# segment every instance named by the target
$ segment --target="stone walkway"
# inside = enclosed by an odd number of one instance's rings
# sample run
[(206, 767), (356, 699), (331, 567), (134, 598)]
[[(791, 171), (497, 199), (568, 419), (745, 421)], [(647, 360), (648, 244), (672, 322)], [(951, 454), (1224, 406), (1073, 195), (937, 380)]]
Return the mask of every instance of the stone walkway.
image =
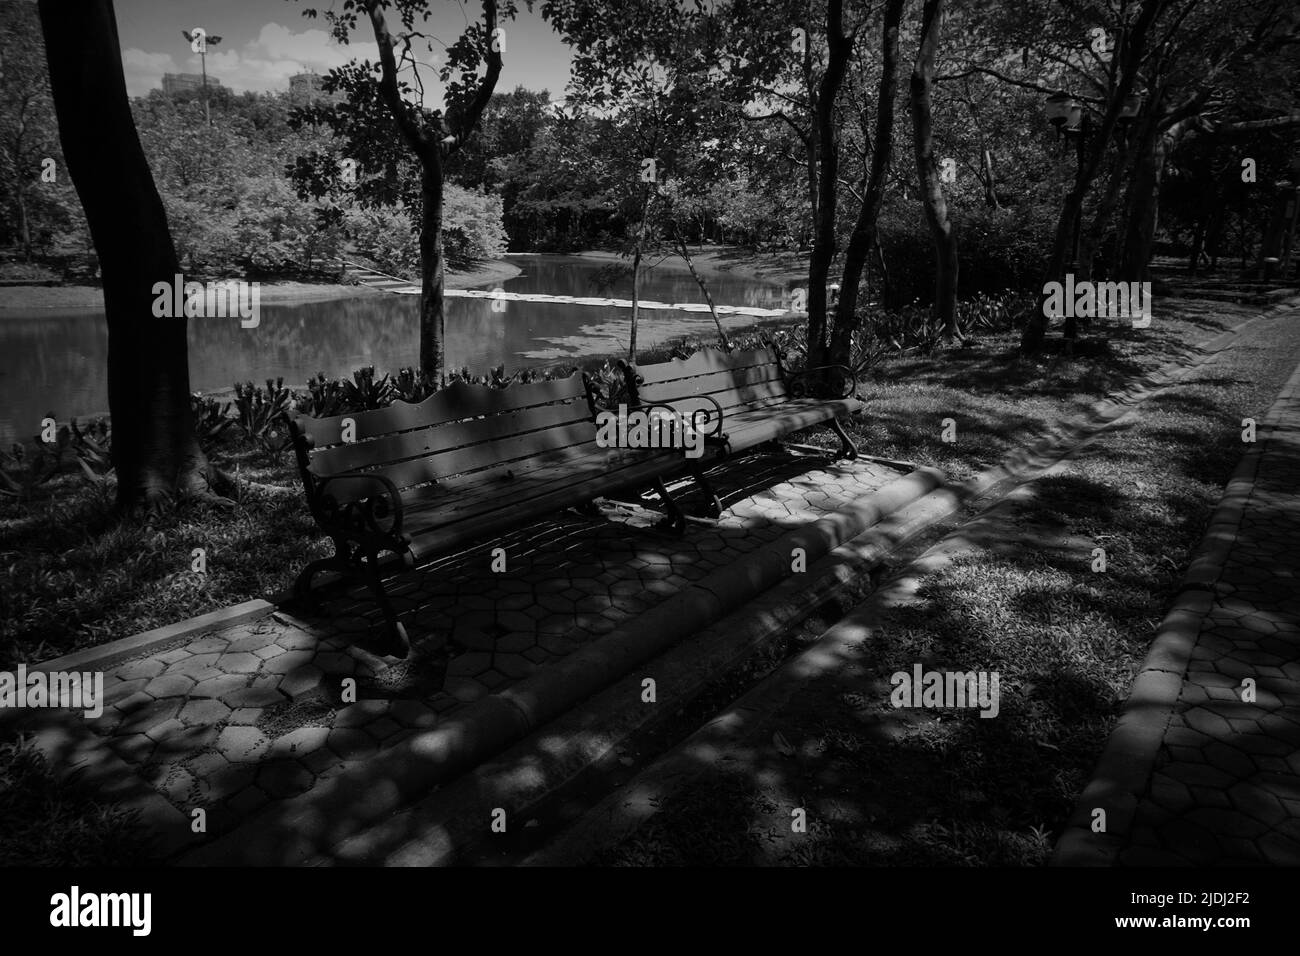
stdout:
[(1178, 699), (1146, 793), (1137, 805), (1130, 845), (1119, 855), (1121, 864), (1300, 864), (1300, 546), (1300, 369), (1288, 383), (1260, 429), (1257, 474), (1234, 540), (1213, 590), (1213, 604), (1201, 624)]
[[(788, 532), (879, 489), (900, 473), (869, 461), (828, 463), (828, 459), (767, 452), (732, 461), (709, 473), (728, 509), (719, 521), (693, 521), (682, 538), (654, 531), (654, 500), (604, 503), (604, 520), (562, 515), (393, 579), (389, 590), (411, 638), (414, 653), (405, 661), (375, 656), (382, 616), (364, 586), (327, 594), (320, 614), (275, 612), (268, 617), (155, 650), (105, 672), (105, 713), (89, 724), (127, 765), (183, 812), (206, 808), (209, 836), (227, 831), (270, 803), (307, 792), (322, 778), (436, 724), (480, 697), (499, 691), (605, 635), (691, 584)], [(684, 488), (680, 501), (693, 513), (700, 513), (702, 501)], [(506, 571), (491, 572), (495, 548), (505, 549)], [(355, 702), (344, 701), (345, 678), (356, 680)]]
[[(1087, 832), (1079, 818), (1076, 833), (1057, 850), (1058, 864), (1111, 862), (1121, 865), (1300, 865), (1300, 585), (1300, 372), (1298, 368), (1258, 428), (1258, 443), (1247, 454), (1215, 513), (1200, 559), (1192, 564), (1181, 598), (1163, 625), (1124, 715), (1113, 737), (1075, 817), (1095, 813), (1094, 805), (1106, 806), (1111, 814), (1110, 840)], [(1138, 782), (1127, 801), (1115, 797), (1125, 779)], [(1151, 734), (1159, 746), (1143, 746), (1142, 735)]]

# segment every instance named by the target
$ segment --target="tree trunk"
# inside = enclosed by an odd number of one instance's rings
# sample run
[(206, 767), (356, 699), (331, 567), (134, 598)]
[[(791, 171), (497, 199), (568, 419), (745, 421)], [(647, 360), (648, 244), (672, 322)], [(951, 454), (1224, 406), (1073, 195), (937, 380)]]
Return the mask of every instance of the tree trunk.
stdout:
[(420, 370), (441, 380), (445, 371), (445, 269), (441, 230), (443, 214), (443, 188), (441, 156), (436, 148), (420, 156), (422, 172), (421, 184), (422, 212), (419, 244), (421, 259), (421, 290), (419, 356)]
[(1152, 147), (1142, 155), (1133, 183), (1133, 202), (1130, 207), (1126, 233), (1122, 278), (1128, 281), (1149, 281), (1154, 239), (1158, 220), (1159, 196), (1166, 159), (1178, 145), (1191, 122), (1184, 119), (1153, 138)]
[(942, 329), (945, 340), (951, 342), (960, 336), (956, 320), (957, 283), (959, 266), (956, 239), (948, 214), (933, 148), (932, 96), (935, 58), (940, 36), (943, 0), (926, 0), (923, 11), (920, 43), (911, 78), (911, 107), (914, 135), (914, 150), (923, 205), (935, 249), (936, 275), (934, 314)]
[(641, 271), (640, 265), (643, 254), (651, 196), (651, 190), (647, 187), (642, 209), (642, 213), (633, 255), (633, 282), (628, 363), (635, 365), (636, 359)]
[(827, 347), (827, 287), (830, 269), (836, 253), (836, 205), (838, 182), (838, 145), (835, 139), (834, 106), (844, 79), (852, 49), (852, 39), (844, 33), (842, 19), (843, 0), (827, 0), (827, 19), (828, 62), (818, 87), (813, 135), (816, 141), (819, 160), (813, 243), (809, 266), (808, 313), (809, 317), (807, 362), (810, 367), (824, 364)]
[(732, 347), (722, 327), (714, 301), (703, 277), (697, 272), (687, 246), (686, 240), (679, 235), (678, 240), (679, 251), (692, 277), (697, 284), (705, 298), (716, 327), (723, 350), (727, 352), (731, 351)]
[[(1044, 284), (1062, 279), (1066, 261), (1079, 225), (1084, 197), (1100, 166), (1118, 121), (1120, 108), (1133, 89), (1138, 67), (1142, 60), (1146, 36), (1164, 7), (1165, 0), (1142, 0), (1138, 13), (1125, 39), (1118, 76), (1118, 84), (1110, 93), (1099, 129), (1092, 135), (1091, 150), (1087, 148), (1088, 125), (1078, 133), (1080, 138), (1075, 184), (1064, 199), (1052, 248), (1044, 273)], [(1029, 320), (1022, 336), (1021, 351), (1029, 353), (1041, 348), (1047, 326), (1047, 319), (1041, 307)], [(1040, 303), (1044, 301), (1046, 293), (1040, 293)]]
[(996, 190), (996, 178), (993, 165), (991, 151), (986, 147), (981, 149), (981, 158), (985, 196), (985, 203), (987, 207), (996, 210), (1001, 209)]
[(21, 238), (25, 261), (30, 263), (32, 259), (32, 248), (29, 219), (25, 202), (24, 185), (20, 180), (15, 185), (15, 197), (18, 208), (19, 224), (19, 233)]
[(839, 301), (835, 313), (828, 364), (851, 365), (852, 337), (858, 328), (857, 303), (861, 278), (876, 237), (878, 217), (883, 203), (886, 177), (891, 160), (894, 113), (898, 84), (897, 71), (899, 48), (899, 29), (905, 0), (888, 0), (884, 12), (881, 52), (882, 71), (878, 91), (876, 121), (870, 166), (861, 208), (846, 248)]
[(116, 22), (111, 0), (81, 0), (75, 3), (40, 0), (39, 9), (64, 160), (82, 203), (101, 266), (106, 317), (109, 333), (108, 396), (112, 425), (111, 455), (118, 482), (117, 503), (122, 509), (153, 506), (177, 492), (184, 496), (210, 497), (215, 476), (197, 442), (189, 401), (186, 318), (154, 318), (154, 283), (166, 282), (169, 288), (180, 270), (165, 213), (138, 137), (127, 98)]

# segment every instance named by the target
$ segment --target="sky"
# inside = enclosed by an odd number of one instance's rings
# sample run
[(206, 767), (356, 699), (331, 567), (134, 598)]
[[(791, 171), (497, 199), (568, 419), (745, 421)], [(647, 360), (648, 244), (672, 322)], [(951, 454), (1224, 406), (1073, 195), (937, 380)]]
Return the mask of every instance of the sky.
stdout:
[[(181, 33), (199, 27), (222, 40), (208, 48), (207, 71), (236, 92), (287, 90), (290, 75), (306, 71), (325, 72), (354, 58), (376, 60), (377, 48), (365, 19), (358, 22), (357, 40), (343, 47), (331, 38), (324, 20), (304, 18), (303, 9), (341, 7), (341, 0), (116, 0), (115, 6), (128, 91), (133, 97), (160, 87), (163, 73), (199, 73), (201, 60)], [(549, 89), (554, 100), (562, 96), (567, 83), (570, 58), (569, 50), (547, 24), (521, 4), (516, 18), (501, 25), (506, 32), (502, 73), (495, 89), (504, 93), (520, 85), (532, 90)], [(473, 0), (430, 0), (433, 15), (423, 30), (448, 44), (455, 41), (467, 22), (482, 16), (480, 5)], [(437, 63), (438, 45), (433, 50), (419, 49), (421, 61)], [(441, 101), (434, 93), (426, 103), (434, 107)], [(396, 17), (390, 14), (390, 30), (397, 30)]]

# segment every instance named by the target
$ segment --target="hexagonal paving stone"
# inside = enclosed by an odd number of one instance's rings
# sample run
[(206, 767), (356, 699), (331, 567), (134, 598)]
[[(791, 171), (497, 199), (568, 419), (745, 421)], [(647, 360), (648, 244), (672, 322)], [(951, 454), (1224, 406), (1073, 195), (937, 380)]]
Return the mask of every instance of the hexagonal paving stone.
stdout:
[(229, 724), (236, 726), (247, 726), (255, 724), (261, 716), (262, 712), (262, 708), (237, 708), (232, 711), (229, 720)]
[(255, 654), (244, 652), (225, 653), (217, 660), (216, 667), (229, 674), (250, 674), (259, 670), (261, 666), (261, 660)]
[(214, 699), (194, 699), (186, 702), (181, 709), (178, 716), (183, 723), (194, 725), (215, 724), (228, 718), (231, 713), (231, 708), (221, 701)]
[(322, 681), (324, 673), (320, 668), (313, 665), (305, 665), (285, 675), (284, 679), (280, 685), (280, 690), (295, 698), (316, 688)]
[(378, 748), (377, 742), (369, 735), (362, 730), (343, 728), (330, 730), (327, 739), (327, 746), (335, 755), (344, 760), (353, 760), (373, 754)]
[(148, 736), (155, 741), (160, 741), (173, 734), (181, 731), (185, 729), (185, 725), (176, 719), (172, 718), (152, 725), (142, 731)]
[(461, 677), (472, 677), (487, 670), (491, 667), (492, 655), (487, 653), (477, 652), (468, 652), (455, 657), (448, 666), (447, 675)]
[(436, 713), (423, 701), (408, 699), (398, 699), (390, 702), (388, 713), (389, 717), (406, 727), (423, 729), (434, 726), (438, 721)]
[(388, 700), (374, 699), (359, 701), (346, 705), (335, 713), (333, 726), (337, 728), (361, 728), (385, 715), (388, 711), (390, 704)]
[(299, 649), (286, 652), (265, 664), (262, 669), (263, 673), (284, 675), (290, 673), (300, 667), (310, 665), (317, 653), (314, 649), (303, 650)]
[(215, 652), (220, 653), (226, 649), (228, 642), (225, 638), (214, 635), (209, 635), (190, 643), (187, 647), (192, 654), (201, 655)]
[(247, 677), (240, 675), (224, 675), (201, 681), (188, 693), (191, 698), (219, 698), (247, 685)]
[(310, 789), (316, 780), (314, 774), (295, 760), (280, 759), (267, 762), (259, 768), (256, 779), (257, 786), (274, 799), (284, 799), (298, 795)]
[(223, 696), (223, 701), (232, 708), (263, 708), (285, 702), (287, 697), (274, 686), (269, 686), (247, 687), (235, 690)]
[(267, 751), (267, 758), (279, 758), (283, 757), (300, 758), (312, 753), (325, 745), (331, 728), (314, 726), (298, 728), (276, 739)]
[(229, 761), (242, 762), (257, 760), (269, 746), (270, 742), (262, 732), (255, 727), (227, 726), (220, 734), (215, 744), (216, 749)]
[(174, 698), (156, 701), (151, 699), (149, 703), (132, 711), (120, 726), (119, 733), (126, 734), (141, 733), (154, 726), (171, 719), (179, 712), (182, 702)]
[(191, 677), (181, 674), (164, 674), (151, 680), (144, 688), (144, 692), (156, 698), (161, 698), (186, 695), (195, 685), (195, 681)]
[(458, 701), (469, 703), (487, 695), (488, 691), (483, 685), (472, 679), (448, 677), (444, 684), (444, 690)]
[(156, 677), (164, 671), (167, 665), (153, 658), (146, 658), (120, 666), (115, 673), (124, 680), (131, 680), (139, 678), (146, 678), (150, 679)]
[(388, 717), (382, 717), (364, 728), (366, 732), (377, 741), (381, 743), (404, 729), (398, 723)]

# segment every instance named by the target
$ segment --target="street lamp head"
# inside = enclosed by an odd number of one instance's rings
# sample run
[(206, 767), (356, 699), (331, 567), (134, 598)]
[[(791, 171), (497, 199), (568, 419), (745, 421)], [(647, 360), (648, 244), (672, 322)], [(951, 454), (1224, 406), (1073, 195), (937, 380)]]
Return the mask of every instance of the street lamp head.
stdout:
[(1078, 129), (1082, 115), (1082, 105), (1075, 97), (1061, 90), (1047, 97), (1045, 113), (1050, 123), (1059, 130), (1072, 131)]

